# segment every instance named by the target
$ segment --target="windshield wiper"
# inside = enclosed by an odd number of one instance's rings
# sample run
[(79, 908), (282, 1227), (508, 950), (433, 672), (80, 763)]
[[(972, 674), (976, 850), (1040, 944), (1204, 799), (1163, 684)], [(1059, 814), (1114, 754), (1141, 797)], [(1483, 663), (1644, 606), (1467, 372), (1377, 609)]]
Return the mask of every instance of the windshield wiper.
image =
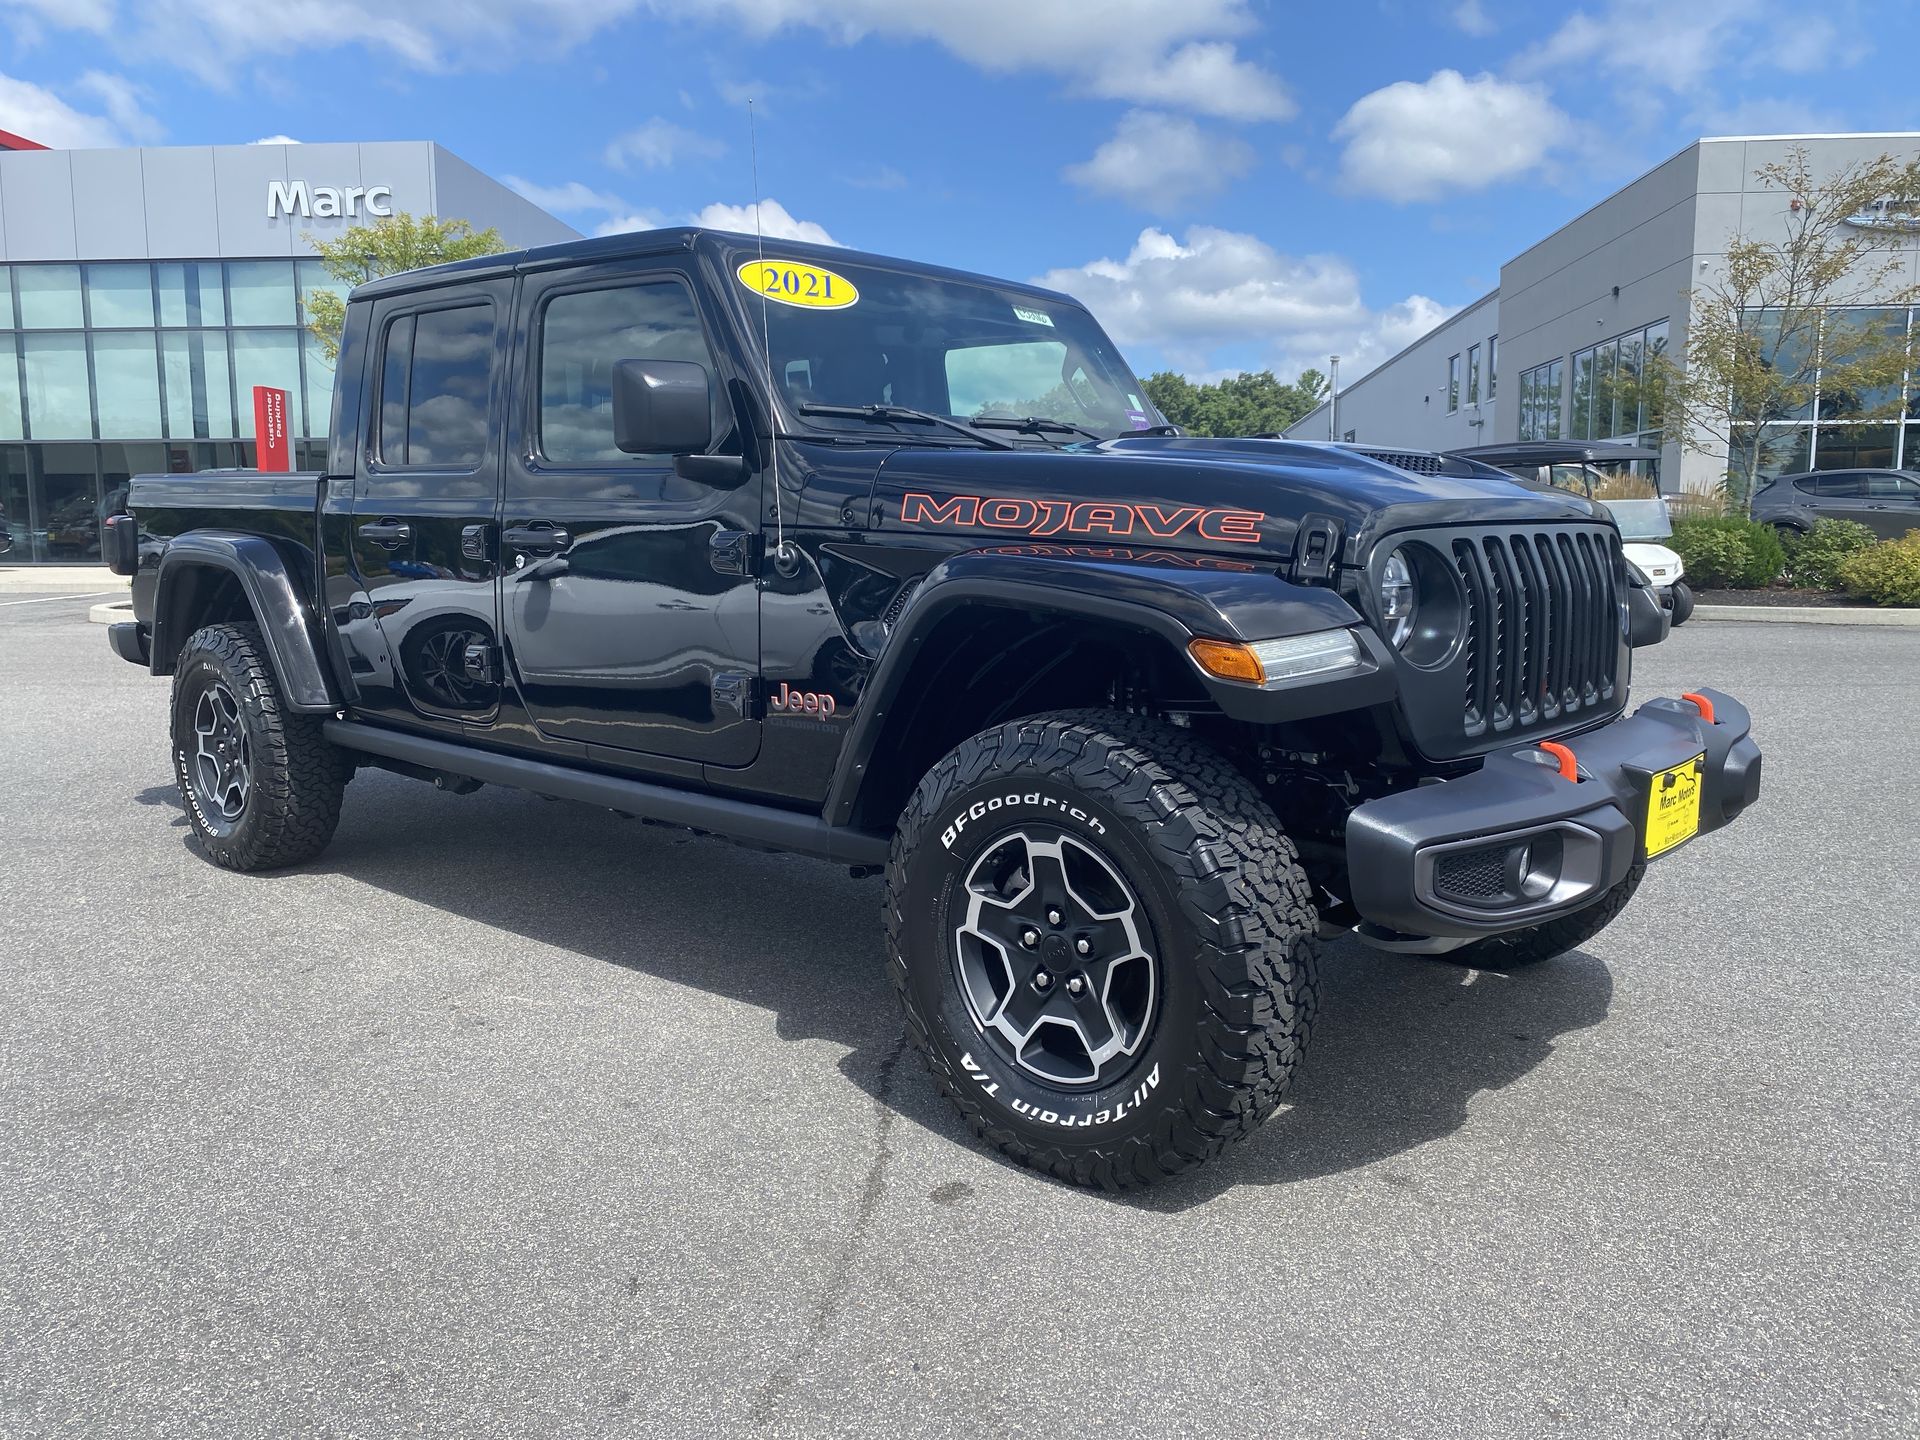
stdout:
[(990, 448), (1010, 450), (1016, 448), (1010, 443), (976, 429), (968, 423), (916, 409), (885, 404), (854, 406), (817, 403), (804, 403), (797, 408), (801, 415), (868, 420), (872, 422), (894, 422), (911, 421), (941, 426), (965, 435)]
[(1050, 433), (1075, 434), (1096, 441), (1103, 441), (1106, 437), (1080, 426), (1043, 417), (1030, 417), (1020, 418), (996, 416), (975, 416), (970, 423), (977, 428), (1004, 429), (1039, 435)]

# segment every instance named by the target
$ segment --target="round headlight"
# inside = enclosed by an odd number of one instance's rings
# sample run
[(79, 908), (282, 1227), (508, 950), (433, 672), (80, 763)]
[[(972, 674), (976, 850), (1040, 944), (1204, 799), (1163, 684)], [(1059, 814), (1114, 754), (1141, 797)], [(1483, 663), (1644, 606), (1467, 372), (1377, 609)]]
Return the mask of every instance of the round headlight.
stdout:
[(1379, 585), (1379, 599), (1382, 619), (1390, 642), (1396, 648), (1403, 646), (1413, 631), (1416, 606), (1416, 587), (1413, 572), (1404, 556), (1396, 550), (1383, 565)]

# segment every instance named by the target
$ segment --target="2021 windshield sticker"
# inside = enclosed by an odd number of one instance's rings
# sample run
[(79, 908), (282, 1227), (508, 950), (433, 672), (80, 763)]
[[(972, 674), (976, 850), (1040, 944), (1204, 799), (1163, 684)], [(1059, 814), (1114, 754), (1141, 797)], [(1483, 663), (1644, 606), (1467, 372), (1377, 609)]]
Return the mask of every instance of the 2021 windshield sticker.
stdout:
[(1045, 312), (1015, 305), (1012, 310), (1015, 317), (1025, 322), (1050, 328), (1054, 328), (1054, 320)]
[(800, 308), (835, 310), (851, 307), (859, 301), (859, 289), (847, 278), (825, 268), (790, 260), (755, 260), (742, 263), (735, 272), (741, 285), (770, 301)]

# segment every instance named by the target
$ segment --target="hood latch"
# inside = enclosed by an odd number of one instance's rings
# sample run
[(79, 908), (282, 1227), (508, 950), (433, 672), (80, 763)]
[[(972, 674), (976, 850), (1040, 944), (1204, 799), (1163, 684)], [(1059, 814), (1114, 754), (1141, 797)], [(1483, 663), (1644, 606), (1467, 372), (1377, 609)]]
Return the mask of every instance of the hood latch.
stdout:
[(1324, 583), (1331, 576), (1336, 563), (1341, 540), (1341, 529), (1337, 522), (1327, 516), (1310, 516), (1302, 522), (1296, 532), (1289, 577), (1298, 583)]

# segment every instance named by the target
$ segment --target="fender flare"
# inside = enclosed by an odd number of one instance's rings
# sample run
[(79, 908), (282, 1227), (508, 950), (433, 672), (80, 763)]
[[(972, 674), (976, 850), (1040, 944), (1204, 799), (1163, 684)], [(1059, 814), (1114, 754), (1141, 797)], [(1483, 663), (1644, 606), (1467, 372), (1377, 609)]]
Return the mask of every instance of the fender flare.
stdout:
[(173, 597), (182, 576), (195, 569), (208, 568), (235, 575), (259, 625), (287, 708), (300, 713), (331, 713), (337, 709), (310, 619), (310, 605), (293, 569), (276, 546), (262, 537), (224, 530), (195, 530), (169, 540), (156, 571), (151, 671), (158, 676), (172, 673), (174, 660), (190, 632), (174, 633), (181, 623)]
[[(944, 620), (969, 607), (1016, 609), (1116, 623), (1159, 638), (1172, 647), (1225, 713), (1236, 720), (1271, 724), (1366, 707), (1391, 700), (1397, 690), (1391, 652), (1348, 603), (1329, 588), (1294, 585), (1267, 568), (1178, 570), (1150, 562), (1031, 553), (1060, 547), (1010, 546), (998, 551), (967, 551), (933, 567), (902, 613), (862, 692), (822, 812), (830, 825), (849, 825), (889, 714), (925, 644)], [(1362, 670), (1270, 691), (1224, 682), (1204, 674), (1186, 655), (1187, 642), (1196, 637), (1248, 641), (1278, 638), (1335, 628), (1356, 628), (1366, 658)]]

